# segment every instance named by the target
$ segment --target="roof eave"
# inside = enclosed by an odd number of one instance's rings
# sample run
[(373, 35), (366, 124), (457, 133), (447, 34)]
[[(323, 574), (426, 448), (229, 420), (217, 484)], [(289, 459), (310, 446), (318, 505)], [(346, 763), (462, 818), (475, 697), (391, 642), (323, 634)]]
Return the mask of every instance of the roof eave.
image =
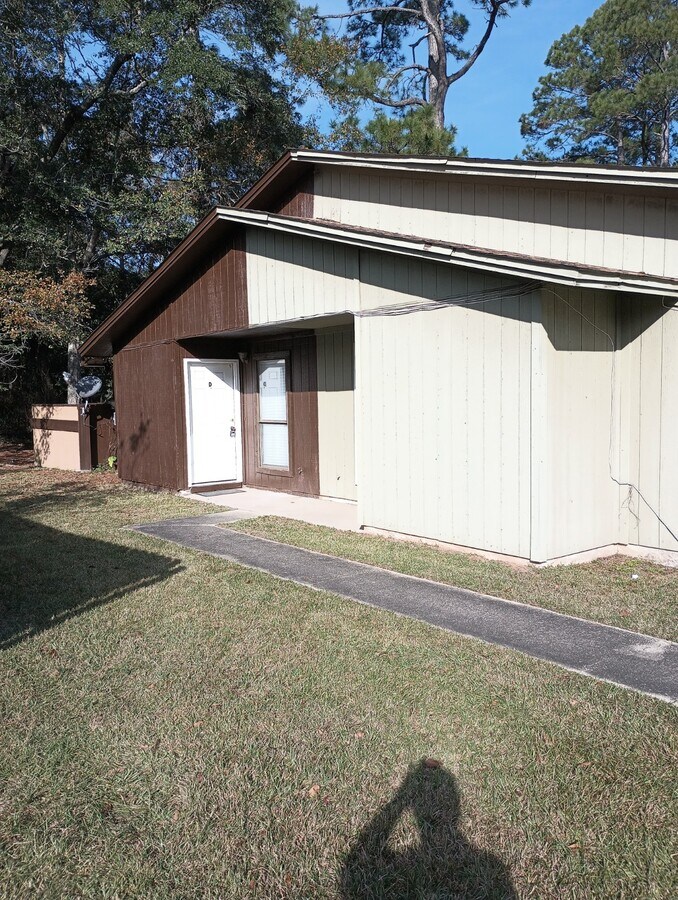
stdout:
[(609, 270), (555, 260), (539, 259), (462, 245), (454, 245), (390, 233), (382, 233), (315, 220), (307, 220), (253, 211), (217, 209), (218, 215), (232, 222), (251, 227), (263, 227), (304, 237), (332, 240), (362, 248), (426, 259), (503, 275), (583, 288), (629, 292), (678, 298), (678, 282), (641, 273)]
[(133, 314), (137, 315), (159, 296), (170, 282), (174, 282), (187, 273), (197, 257), (202, 255), (216, 240), (217, 235), (228, 225), (214, 207), (149, 276), (88, 337), (78, 349), (83, 358), (112, 356), (114, 340), (126, 329), (129, 317)]
[[(184, 272), (186, 259), (192, 259), (195, 252), (205, 244), (210, 244), (215, 236), (215, 227), (222, 230), (227, 220), (218, 216), (216, 206), (196, 226), (170, 253), (165, 259), (120, 306), (95, 329), (79, 348), (83, 358), (109, 357), (113, 354), (115, 337), (124, 331), (128, 317), (141, 311), (156, 298), (168, 281), (178, 279)], [(293, 151), (288, 150), (278, 160), (245, 194), (236, 204), (235, 209), (259, 209), (268, 205), (314, 166), (309, 162), (296, 159)]]
[(290, 151), (291, 160), (316, 165), (334, 165), (391, 171), (416, 172), (423, 174), (453, 174), (490, 178), (508, 178), (524, 181), (553, 181), (562, 183), (619, 186), (648, 189), (678, 188), (678, 171), (673, 167), (655, 167), (649, 168), (540, 162), (525, 160), (500, 160), (457, 157), (440, 157), (436, 158), (303, 150)]

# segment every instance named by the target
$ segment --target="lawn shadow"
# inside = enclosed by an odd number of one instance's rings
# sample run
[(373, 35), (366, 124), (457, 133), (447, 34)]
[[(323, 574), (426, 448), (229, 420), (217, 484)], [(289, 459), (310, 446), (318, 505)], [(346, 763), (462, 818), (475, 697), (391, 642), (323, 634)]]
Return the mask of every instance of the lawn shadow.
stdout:
[[(159, 553), (135, 548), (54, 528), (21, 515), (20, 509), (34, 515), (50, 499), (45, 495), (3, 504), (0, 516), (0, 649), (5, 649), (87, 611), (112, 602), (131, 592), (166, 580), (183, 569), (179, 560)], [(52, 509), (61, 509), (64, 519), (87, 514), (55, 492), (51, 497)], [(89, 495), (93, 507), (99, 504)]]
[[(503, 900), (514, 900), (517, 896), (507, 867), (497, 856), (474, 847), (459, 830), (460, 806), (459, 792), (453, 775), (434, 761), (422, 760), (411, 768), (392, 799), (381, 808), (361, 832), (344, 860), (340, 876), (341, 896), (346, 900), (367, 900), (371, 898), (469, 898)], [(395, 833), (403, 814), (412, 813), (418, 832), (418, 844), (404, 847), (393, 846)]]

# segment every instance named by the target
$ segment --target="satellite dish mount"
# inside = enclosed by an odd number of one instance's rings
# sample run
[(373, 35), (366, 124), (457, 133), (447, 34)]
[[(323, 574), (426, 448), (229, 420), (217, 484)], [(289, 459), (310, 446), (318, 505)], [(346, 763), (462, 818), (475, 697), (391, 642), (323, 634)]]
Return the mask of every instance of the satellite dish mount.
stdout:
[(89, 401), (97, 395), (102, 390), (102, 380), (96, 376), (90, 375), (84, 376), (76, 380), (67, 372), (63, 372), (64, 381), (69, 385), (74, 388), (78, 398), (78, 405), (80, 406), (82, 417), (86, 416), (89, 408)]

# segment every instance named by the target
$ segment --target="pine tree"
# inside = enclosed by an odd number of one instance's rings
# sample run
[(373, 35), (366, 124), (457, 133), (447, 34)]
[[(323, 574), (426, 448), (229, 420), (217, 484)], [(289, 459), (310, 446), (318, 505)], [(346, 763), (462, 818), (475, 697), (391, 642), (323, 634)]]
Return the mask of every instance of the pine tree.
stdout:
[[(499, 22), (517, 5), (528, 6), (532, 0), (467, 0), (466, 6), (482, 10), (485, 21), (475, 43), (469, 43), (471, 29), (469, 19), (453, 0), (390, 0), (380, 3), (373, 0), (348, 0), (348, 11), (319, 15), (316, 8), (305, 8), (299, 19), (295, 38), (290, 44), (290, 56), (300, 73), (316, 81), (339, 110), (340, 119), (332, 137), (338, 146), (360, 148), (382, 149), (389, 144), (406, 147), (402, 152), (427, 153), (434, 147), (454, 149), (454, 130), (447, 121), (446, 104), (450, 87), (470, 71), (483, 53)], [(366, 104), (379, 112), (361, 135), (355, 131), (354, 123), (358, 121), (358, 110)], [(339, 37), (334, 30), (337, 23), (345, 24), (345, 34)], [(391, 110), (391, 125), (384, 109)]]
[(533, 96), (533, 110), (521, 118), (522, 133), (529, 141), (524, 155), (632, 165), (668, 166), (676, 163), (676, 119), (678, 112), (678, 6), (676, 0), (607, 0), (587, 21), (556, 41), (549, 52), (546, 63), (552, 71), (541, 78)]

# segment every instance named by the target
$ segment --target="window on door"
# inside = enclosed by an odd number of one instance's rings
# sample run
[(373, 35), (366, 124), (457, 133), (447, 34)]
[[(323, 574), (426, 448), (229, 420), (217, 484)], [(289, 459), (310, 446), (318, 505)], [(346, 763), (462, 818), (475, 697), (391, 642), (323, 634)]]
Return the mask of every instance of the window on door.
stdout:
[(257, 363), (259, 406), (259, 464), (261, 468), (289, 471), (289, 444), (287, 386), (287, 360), (283, 358), (259, 359)]

